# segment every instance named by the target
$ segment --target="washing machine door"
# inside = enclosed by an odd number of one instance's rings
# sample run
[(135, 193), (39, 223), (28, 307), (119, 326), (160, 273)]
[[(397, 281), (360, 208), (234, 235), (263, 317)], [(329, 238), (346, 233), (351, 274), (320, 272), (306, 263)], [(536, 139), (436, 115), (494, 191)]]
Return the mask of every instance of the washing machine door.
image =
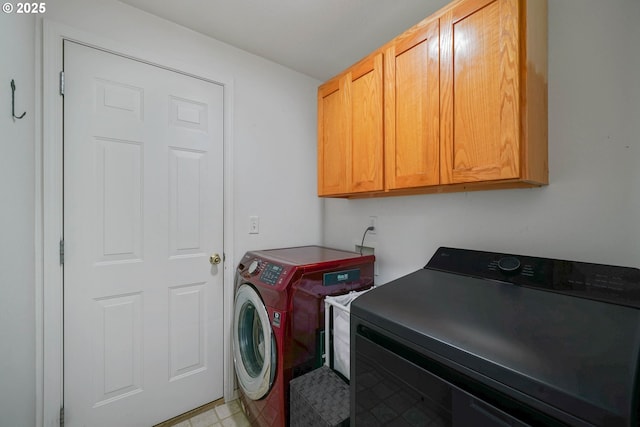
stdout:
[(270, 390), (275, 376), (277, 363), (277, 349), (267, 310), (256, 290), (251, 285), (243, 284), (238, 288), (235, 298), (233, 332), (234, 354), (234, 361), (237, 377), (242, 390), (247, 397), (253, 400), (262, 399)]

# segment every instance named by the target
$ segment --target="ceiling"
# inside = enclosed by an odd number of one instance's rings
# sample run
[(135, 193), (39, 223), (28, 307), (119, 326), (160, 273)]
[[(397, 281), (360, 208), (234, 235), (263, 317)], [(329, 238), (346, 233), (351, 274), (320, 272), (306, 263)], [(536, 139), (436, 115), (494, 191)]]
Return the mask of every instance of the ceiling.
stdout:
[(121, 0), (122, 2), (280, 64), (322, 81), (327, 80), (451, 1), (447, 0), (221, 0), (191, 0), (169, 1), (147, 0)]

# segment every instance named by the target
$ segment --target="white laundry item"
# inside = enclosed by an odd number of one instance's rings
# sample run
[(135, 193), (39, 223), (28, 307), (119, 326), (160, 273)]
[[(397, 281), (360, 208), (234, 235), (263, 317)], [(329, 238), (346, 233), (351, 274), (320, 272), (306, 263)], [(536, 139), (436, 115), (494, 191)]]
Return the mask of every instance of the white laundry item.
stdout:
[[(370, 289), (360, 291), (353, 291), (347, 294), (336, 296), (329, 296), (325, 297), (325, 331), (331, 331), (325, 334), (325, 346), (326, 352), (325, 365), (326, 365), (342, 374), (345, 378), (350, 379), (350, 305), (353, 300)], [(330, 327), (330, 319), (333, 319), (333, 328)], [(333, 346), (331, 346), (330, 336), (333, 336)]]

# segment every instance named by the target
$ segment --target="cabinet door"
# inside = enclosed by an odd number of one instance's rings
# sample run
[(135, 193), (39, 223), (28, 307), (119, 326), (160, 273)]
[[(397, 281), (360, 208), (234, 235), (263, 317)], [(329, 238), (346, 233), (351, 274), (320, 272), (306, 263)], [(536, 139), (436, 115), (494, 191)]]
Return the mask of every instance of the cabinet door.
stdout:
[(385, 52), (385, 136), (386, 188), (393, 189), (429, 186), (439, 184), (440, 143), (439, 138), (440, 127), (439, 82), (439, 23), (437, 19), (420, 24), (398, 38)]
[(358, 63), (338, 77), (326, 83), (319, 88), (318, 99), (318, 195), (342, 195), (383, 190), (383, 111), (382, 54), (378, 53)]
[(382, 77), (383, 73), (382, 54), (378, 54), (364, 60), (353, 67), (347, 75), (347, 83), (350, 94), (350, 110), (348, 116), (351, 126), (351, 160), (349, 164), (350, 192), (354, 193), (378, 191), (383, 190), (383, 88)]
[(346, 107), (346, 89), (344, 85), (345, 80), (336, 78), (322, 85), (318, 91), (318, 196), (345, 194), (348, 188), (347, 177), (347, 156), (349, 148), (349, 131), (347, 126)]
[(443, 184), (520, 178), (520, 83), (519, 32), (518, 21), (520, 0), (469, 0), (459, 3), (441, 17), (441, 135), (442, 139), (441, 166), (441, 180)]

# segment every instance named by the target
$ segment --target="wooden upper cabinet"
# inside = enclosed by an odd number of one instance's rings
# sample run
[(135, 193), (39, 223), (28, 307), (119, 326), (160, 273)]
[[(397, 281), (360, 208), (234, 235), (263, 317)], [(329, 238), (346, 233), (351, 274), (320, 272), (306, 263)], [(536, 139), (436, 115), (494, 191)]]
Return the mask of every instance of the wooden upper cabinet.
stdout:
[[(482, 182), (498, 180), (517, 180), (540, 184), (547, 184), (546, 147), (547, 112), (546, 102), (546, 1), (501, 0), (467, 0), (456, 4), (441, 17), (441, 170), (441, 184)], [(533, 36), (527, 33), (535, 31), (545, 33)]]
[(344, 81), (337, 78), (326, 83), (319, 88), (318, 95), (318, 190), (319, 196), (330, 195), (338, 195), (347, 193), (347, 164), (348, 136), (346, 106), (347, 102)]
[(548, 183), (547, 116), (547, 0), (456, 0), (379, 48), (369, 56), (321, 86), (318, 93), (318, 194), (322, 196), (360, 197), (542, 186)]
[(436, 185), (440, 183), (440, 174), (439, 170), (440, 154), (439, 128), (440, 124), (439, 85), (439, 21), (436, 19), (420, 23), (394, 40), (385, 51), (385, 139), (386, 189), (409, 188)]
[(336, 195), (379, 191), (383, 189), (383, 88), (382, 81), (383, 71), (382, 54), (378, 53), (358, 63), (342, 74), (321, 86), (318, 93), (318, 195)]

